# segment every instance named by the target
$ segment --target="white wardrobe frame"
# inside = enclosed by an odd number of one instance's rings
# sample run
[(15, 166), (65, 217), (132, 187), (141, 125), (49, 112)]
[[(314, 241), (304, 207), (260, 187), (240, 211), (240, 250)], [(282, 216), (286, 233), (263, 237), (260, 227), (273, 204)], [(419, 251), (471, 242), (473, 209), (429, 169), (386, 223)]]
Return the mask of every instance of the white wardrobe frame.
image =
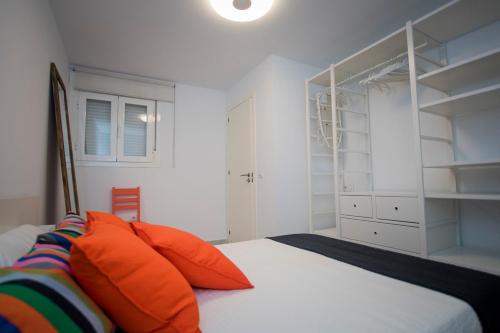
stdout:
[[(350, 194), (371, 196), (375, 202), (375, 196), (398, 197), (415, 197), (418, 204), (418, 221), (420, 249), (415, 255), (436, 260), (452, 263), (493, 273), (500, 274), (500, 254), (484, 252), (461, 253), (460, 235), (459, 208), (461, 200), (497, 200), (500, 204), (500, 194), (482, 193), (467, 194), (459, 192), (456, 186), (456, 192), (426, 192), (424, 174), (426, 168), (440, 168), (449, 169), (454, 175), (456, 170), (462, 167), (476, 167), (491, 166), (500, 167), (500, 159), (477, 161), (438, 163), (423, 165), (422, 140), (449, 140), (421, 135), (421, 111), (449, 117), (443, 110), (434, 110), (447, 103), (458, 105), (466, 98), (475, 98), (491, 104), (499, 102), (500, 84), (495, 84), (490, 86), (419, 105), (419, 85), (428, 85), (433, 76), (461, 66), (466, 69), (469, 63), (480, 63), (487, 60), (492, 68), (500, 68), (500, 49), (496, 49), (452, 65), (447, 64), (446, 43), (464, 34), (500, 20), (500, 2), (495, 0), (481, 0), (480, 5), (475, 0), (454, 0), (432, 12), (413, 22), (409, 20), (404, 27), (347, 58), (331, 66), (305, 82), (306, 94), (307, 155), (309, 198), (309, 220), (311, 233), (326, 234), (321, 230), (317, 230), (314, 225), (312, 205), (313, 195), (311, 187), (311, 144), (310, 121), (311, 117), (309, 87), (312, 83), (330, 88), (332, 101), (332, 137), (337, 138), (336, 86), (349, 79), (361, 77), (389, 59), (407, 57), (409, 70), (409, 86), (411, 97), (411, 109), (415, 157), (416, 187), (414, 193), (400, 192), (373, 192), (373, 174), (371, 191)], [(456, 215), (456, 251), (450, 255), (433, 255), (439, 251), (428, 249), (429, 242), (427, 238), (430, 232), (427, 224), (426, 207), (426, 199), (454, 200)], [(339, 201), (343, 191), (340, 187), (339, 162), (339, 148), (334, 138), (333, 143), (333, 166), (335, 213), (335, 228), (326, 232), (327, 236), (344, 239), (341, 224), (341, 211)], [(420, 75), (417, 71), (416, 58), (439, 68)], [(424, 51), (431, 48), (439, 51), (439, 59), (427, 56)], [(375, 247), (388, 248), (375, 244), (369, 244)], [(378, 222), (374, 214), (373, 221)], [(400, 252), (408, 252), (391, 249)]]

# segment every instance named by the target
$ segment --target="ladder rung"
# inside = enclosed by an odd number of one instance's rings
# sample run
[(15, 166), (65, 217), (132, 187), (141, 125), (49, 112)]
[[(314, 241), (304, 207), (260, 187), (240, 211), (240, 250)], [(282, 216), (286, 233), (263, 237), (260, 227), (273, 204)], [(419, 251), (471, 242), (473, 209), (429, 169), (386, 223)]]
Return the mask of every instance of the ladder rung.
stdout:
[(345, 132), (353, 133), (357, 134), (368, 135), (368, 132), (364, 131), (350, 129), (344, 128), (337, 128), (338, 131)]
[(340, 107), (335, 108), (339, 111), (343, 112), (347, 112), (356, 114), (366, 116), (367, 114), (366, 112), (358, 111), (346, 108)]
[[(317, 139), (318, 137), (318, 135), (313, 135), (315, 134), (311, 135), (311, 137)], [(326, 139), (331, 140), (334, 138), (332, 137), (328, 137), (327, 135)]]
[(369, 155), (372, 153), (370, 152), (360, 150), (344, 149), (338, 149), (338, 152), (343, 153), (349, 153), (364, 154)]

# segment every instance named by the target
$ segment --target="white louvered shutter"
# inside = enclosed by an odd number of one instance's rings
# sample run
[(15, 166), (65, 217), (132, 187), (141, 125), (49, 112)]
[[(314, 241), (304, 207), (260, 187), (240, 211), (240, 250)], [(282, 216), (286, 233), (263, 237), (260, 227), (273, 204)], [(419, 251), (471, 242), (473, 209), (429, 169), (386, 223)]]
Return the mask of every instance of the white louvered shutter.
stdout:
[(92, 99), (88, 99), (86, 106), (85, 133), (85, 154), (90, 155), (109, 156), (111, 153), (111, 101), (105, 101)]
[(80, 133), (80, 141), (82, 146), (79, 150), (79, 159), (85, 160), (104, 161), (116, 161), (116, 146), (117, 124), (117, 110), (118, 98), (115, 96), (100, 94), (81, 92), (79, 107), (83, 112), (81, 114), (83, 118), (81, 122)]
[(152, 159), (152, 154), (154, 134), (154, 112), (155, 105), (154, 101), (121, 97), (119, 99), (119, 124), (118, 147), (118, 161), (141, 162), (150, 162)]

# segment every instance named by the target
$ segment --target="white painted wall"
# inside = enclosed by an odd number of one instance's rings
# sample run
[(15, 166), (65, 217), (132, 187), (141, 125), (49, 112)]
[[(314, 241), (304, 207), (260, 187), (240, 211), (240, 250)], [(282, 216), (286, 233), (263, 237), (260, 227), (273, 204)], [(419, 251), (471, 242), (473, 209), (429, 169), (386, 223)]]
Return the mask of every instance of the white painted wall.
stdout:
[(67, 72), (68, 64), (65, 50), (48, 0), (6, 0), (0, 2), (0, 113), (2, 118), (0, 125), (0, 199), (31, 197), (39, 198), (40, 211), (39, 213), (40, 221), (54, 223), (56, 218), (62, 215), (57, 206), (57, 192), (61, 185), (54, 135), (54, 121), (50, 106), (50, 62), (56, 63), (64, 80), (68, 77)]
[(225, 201), (225, 94), (220, 91), (178, 84), (176, 88), (175, 121), (175, 167), (173, 167), (172, 143), (173, 137), (173, 104), (158, 102), (158, 108), (162, 118), (159, 125), (160, 167), (112, 167), (78, 166), (77, 173), (82, 211), (91, 210), (111, 211), (111, 190), (112, 186), (125, 187), (141, 186), (142, 198), (142, 214), (141, 219), (152, 223), (173, 226), (193, 233), (208, 241), (226, 239)]
[(282, 234), (308, 232), (308, 214), (307, 187), (305, 121), (304, 115), (305, 103), (304, 80), (321, 70), (317, 68), (272, 55), (258, 65), (227, 91), (227, 101), (228, 109), (251, 96), (255, 99), (257, 146), (257, 237), (264, 237)]

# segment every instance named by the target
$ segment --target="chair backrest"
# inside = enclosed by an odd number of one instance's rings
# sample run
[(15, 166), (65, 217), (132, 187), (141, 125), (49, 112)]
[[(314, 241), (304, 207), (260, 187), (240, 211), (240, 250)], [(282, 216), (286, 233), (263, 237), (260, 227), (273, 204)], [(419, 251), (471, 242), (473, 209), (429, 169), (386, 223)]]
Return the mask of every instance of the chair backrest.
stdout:
[(115, 214), (119, 211), (126, 210), (137, 210), (137, 221), (140, 221), (140, 187), (134, 188), (118, 188), (112, 187), (112, 213)]

